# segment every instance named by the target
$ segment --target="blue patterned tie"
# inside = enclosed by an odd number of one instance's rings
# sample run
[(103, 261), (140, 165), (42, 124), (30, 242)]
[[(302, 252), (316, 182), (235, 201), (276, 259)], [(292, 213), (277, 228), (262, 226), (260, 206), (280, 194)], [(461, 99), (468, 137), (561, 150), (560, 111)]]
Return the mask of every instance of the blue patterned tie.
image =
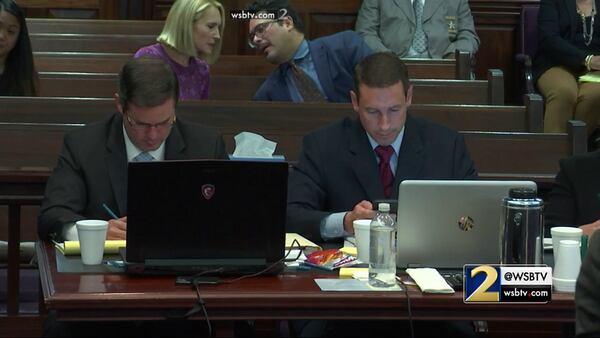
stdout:
[(420, 54), (424, 53), (427, 48), (427, 37), (423, 29), (422, 22), (423, 13), (423, 9), (424, 5), (423, 0), (414, 0), (413, 4), (415, 13), (416, 21), (416, 29), (413, 37), (412, 44), (413, 49)]
[(154, 161), (155, 159), (154, 157), (147, 152), (141, 152), (141, 153), (134, 157), (133, 160), (135, 162), (141, 162)]

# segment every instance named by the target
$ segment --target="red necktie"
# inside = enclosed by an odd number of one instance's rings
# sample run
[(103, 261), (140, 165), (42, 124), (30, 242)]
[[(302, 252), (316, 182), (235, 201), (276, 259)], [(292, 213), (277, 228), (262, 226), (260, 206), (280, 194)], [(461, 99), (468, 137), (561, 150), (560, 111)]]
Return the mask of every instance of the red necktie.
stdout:
[(380, 160), (379, 163), (379, 173), (381, 182), (384, 189), (384, 194), (386, 198), (390, 197), (392, 192), (394, 179), (390, 164), (391, 157), (394, 153), (393, 147), (388, 145), (389, 146), (376, 146), (375, 151)]

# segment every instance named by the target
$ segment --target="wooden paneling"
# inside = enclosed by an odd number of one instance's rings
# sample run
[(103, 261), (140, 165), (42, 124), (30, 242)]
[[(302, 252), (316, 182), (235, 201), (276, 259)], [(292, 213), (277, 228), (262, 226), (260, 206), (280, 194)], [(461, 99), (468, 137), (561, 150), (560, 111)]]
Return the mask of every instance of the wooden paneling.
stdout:
[(118, 0), (17, 0), (18, 5), (24, 9), (27, 17), (69, 18), (87, 18), (110, 19), (118, 19)]

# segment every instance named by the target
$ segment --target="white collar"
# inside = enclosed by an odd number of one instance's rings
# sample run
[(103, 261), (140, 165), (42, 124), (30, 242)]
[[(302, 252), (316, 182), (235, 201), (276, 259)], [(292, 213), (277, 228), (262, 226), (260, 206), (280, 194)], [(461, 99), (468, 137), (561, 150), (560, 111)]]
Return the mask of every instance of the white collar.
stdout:
[[(123, 132), (126, 150), (128, 162), (130, 162), (143, 151), (133, 144), (128, 135), (123, 124)], [(159, 160), (160, 161), (164, 160), (165, 150), (164, 151), (165, 146), (165, 142), (164, 140), (156, 150), (150, 151), (147, 153), (153, 156), (155, 160)]]

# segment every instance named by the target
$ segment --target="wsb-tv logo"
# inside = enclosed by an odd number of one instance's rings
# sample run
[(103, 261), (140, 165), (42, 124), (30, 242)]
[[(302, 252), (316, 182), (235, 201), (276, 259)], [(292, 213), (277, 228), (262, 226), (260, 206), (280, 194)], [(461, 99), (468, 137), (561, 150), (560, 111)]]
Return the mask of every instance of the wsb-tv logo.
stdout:
[(546, 303), (551, 300), (552, 288), (552, 275), (551, 268), (546, 266), (524, 266), (520, 265), (514, 266), (488, 265), (464, 265), (464, 286), (463, 299), (465, 303), (519, 302), (520, 303)]

